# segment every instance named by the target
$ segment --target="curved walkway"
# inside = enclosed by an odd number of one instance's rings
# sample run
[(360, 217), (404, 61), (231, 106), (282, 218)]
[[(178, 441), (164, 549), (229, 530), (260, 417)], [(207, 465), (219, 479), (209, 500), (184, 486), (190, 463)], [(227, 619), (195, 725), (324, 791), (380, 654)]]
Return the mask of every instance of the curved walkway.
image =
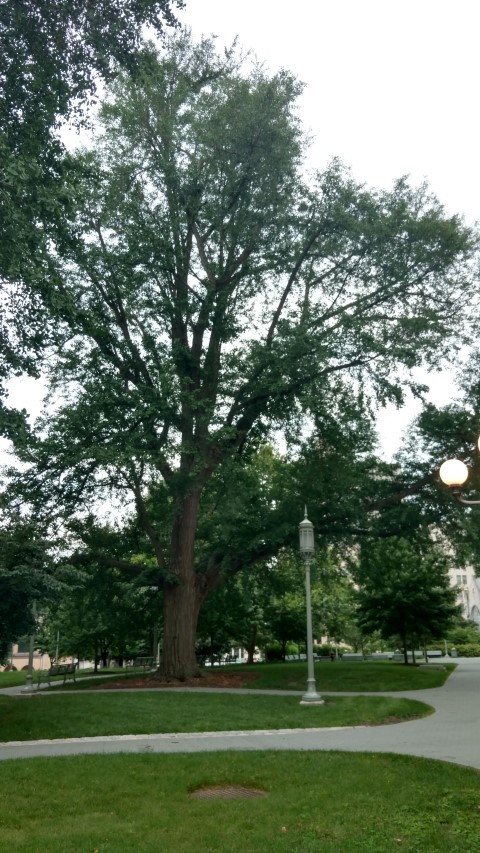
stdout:
[[(435, 714), (422, 719), (391, 725), (263, 731), (250, 731), (109, 736), (21, 742), (0, 743), (0, 760), (43, 756), (123, 752), (147, 753), (160, 752), (164, 753), (239, 750), (337, 750), (399, 753), (437, 759), (480, 769), (480, 658), (466, 658), (457, 660), (458, 666), (443, 687), (427, 690), (389, 693), (365, 693), (360, 695), (388, 695), (416, 699), (435, 707)], [(275, 691), (233, 690), (224, 692), (256, 694)], [(10, 688), (0, 692), (11, 695), (20, 693), (18, 688)], [(277, 691), (283, 694), (292, 695), (291, 691)], [(209, 688), (198, 689), (210, 692)]]

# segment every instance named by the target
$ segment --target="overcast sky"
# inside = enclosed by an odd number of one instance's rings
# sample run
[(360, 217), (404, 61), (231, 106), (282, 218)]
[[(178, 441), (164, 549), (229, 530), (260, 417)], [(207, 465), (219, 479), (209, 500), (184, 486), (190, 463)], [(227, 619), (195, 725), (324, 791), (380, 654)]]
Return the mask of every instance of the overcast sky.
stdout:
[(377, 187), (388, 187), (399, 175), (410, 174), (416, 183), (426, 178), (450, 211), (464, 214), (468, 221), (480, 219), (479, 181), (480, 171), (478, 113), (480, 4), (474, 0), (342, 0), (238, 0), (187, 0), (181, 19), (190, 26), (195, 36), (216, 33), (219, 45), (230, 44), (236, 34), (242, 46), (253, 50), (272, 72), (283, 65), (307, 85), (301, 101), (301, 117), (316, 139), (310, 154), (316, 164), (325, 165), (332, 156), (339, 156), (352, 167), (355, 177)]
[[(286, 67), (306, 84), (300, 103), (301, 117), (315, 139), (310, 151), (311, 164), (323, 168), (334, 155), (351, 167), (355, 178), (373, 187), (390, 188), (396, 178), (408, 174), (416, 185), (426, 179), (449, 213), (460, 213), (469, 224), (480, 219), (480, 157), (478, 103), (480, 76), (480, 2), (471, 0), (320, 0), (186, 0), (186, 8), (180, 17), (196, 36), (215, 33), (219, 46), (230, 44), (236, 35), (244, 48), (251, 49), (270, 71)], [(387, 457), (399, 447), (402, 432), (419, 407), (412, 401), (401, 413), (389, 408), (379, 419), (383, 451)], [(432, 402), (442, 405), (448, 402), (454, 392), (453, 376), (443, 374), (430, 377)]]
[[(480, 3), (471, 0), (325, 0), (186, 0), (186, 8), (179, 18), (192, 29), (194, 36), (216, 33), (219, 46), (230, 43), (236, 35), (243, 47), (253, 50), (271, 72), (283, 65), (307, 85), (300, 103), (302, 120), (315, 137), (309, 153), (313, 166), (324, 167), (332, 156), (338, 156), (351, 167), (355, 178), (371, 186), (390, 188), (394, 179), (407, 173), (416, 184), (426, 179), (449, 212), (461, 213), (470, 224), (480, 218), (480, 155), (478, 114)], [(387, 411), (379, 419), (383, 450), (387, 457), (399, 446), (402, 431), (417, 409), (410, 403), (402, 413)], [(447, 403), (454, 389), (450, 377), (432, 377), (432, 400), (439, 404)], [(25, 394), (34, 400), (30, 382), (17, 382), (9, 400), (14, 405), (26, 405)]]

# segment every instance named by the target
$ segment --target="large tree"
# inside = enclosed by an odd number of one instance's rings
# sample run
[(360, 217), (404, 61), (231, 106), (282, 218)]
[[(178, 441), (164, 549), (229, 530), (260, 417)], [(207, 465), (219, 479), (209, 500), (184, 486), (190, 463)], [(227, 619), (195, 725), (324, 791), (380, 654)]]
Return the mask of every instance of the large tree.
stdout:
[[(164, 599), (163, 673), (184, 677), (195, 671), (195, 632), (201, 602), (230, 574), (271, 554), (281, 543), (263, 534), (274, 505), (264, 492), (252, 490), (247, 458), (258, 439), (283, 425), (292, 434), (315, 423), (317, 453), (331, 459), (336, 418), (369, 406), (369, 400), (401, 399), (400, 370), (433, 360), (452, 328), (459, 343), (472, 290), (470, 260), (476, 240), (457, 218), (449, 218), (424, 186), (416, 191), (401, 179), (391, 192), (368, 192), (336, 162), (323, 173), (305, 178), (302, 161), (305, 140), (294, 108), (300, 84), (286, 71), (270, 76), (260, 67), (244, 61), (235, 48), (218, 56), (210, 39), (196, 45), (182, 33), (158, 56), (146, 47), (141, 75), (120, 74), (106, 101), (94, 150), (64, 160), (61, 211), (44, 219), (42, 249), (26, 250), (20, 283), (41, 314), (48, 353), (44, 368), (56, 393), (35, 435), (23, 432), (17, 450), (28, 469), (22, 476), (22, 491), (43, 513), (71, 514), (110, 493), (132, 495), (140, 525), (157, 563)], [(199, 509), (214, 481), (228, 491), (232, 541), (242, 542), (239, 527), (249, 532), (248, 559), (216, 538), (213, 521), (207, 538), (198, 538)]]

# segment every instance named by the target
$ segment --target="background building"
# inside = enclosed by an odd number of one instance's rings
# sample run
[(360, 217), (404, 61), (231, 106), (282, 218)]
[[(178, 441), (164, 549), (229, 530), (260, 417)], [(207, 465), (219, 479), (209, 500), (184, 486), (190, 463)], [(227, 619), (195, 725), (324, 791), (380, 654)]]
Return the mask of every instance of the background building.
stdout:
[(476, 575), (473, 566), (466, 566), (461, 568), (454, 568), (449, 571), (450, 582), (457, 590), (457, 602), (462, 608), (462, 614), (464, 618), (475, 622), (480, 631), (480, 579)]

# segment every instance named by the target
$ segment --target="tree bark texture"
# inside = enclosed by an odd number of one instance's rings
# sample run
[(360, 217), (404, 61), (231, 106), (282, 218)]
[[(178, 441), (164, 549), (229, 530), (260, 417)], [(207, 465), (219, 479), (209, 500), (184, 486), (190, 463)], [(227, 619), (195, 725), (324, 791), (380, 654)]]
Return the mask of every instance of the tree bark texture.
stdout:
[(173, 678), (184, 680), (198, 674), (198, 665), (195, 652), (195, 642), (198, 617), (202, 598), (196, 576), (194, 561), (194, 546), (200, 494), (195, 491), (186, 498), (174, 524), (171, 545), (171, 571), (177, 581), (167, 584), (164, 590), (164, 625), (163, 648), (159, 671), (161, 677)]

